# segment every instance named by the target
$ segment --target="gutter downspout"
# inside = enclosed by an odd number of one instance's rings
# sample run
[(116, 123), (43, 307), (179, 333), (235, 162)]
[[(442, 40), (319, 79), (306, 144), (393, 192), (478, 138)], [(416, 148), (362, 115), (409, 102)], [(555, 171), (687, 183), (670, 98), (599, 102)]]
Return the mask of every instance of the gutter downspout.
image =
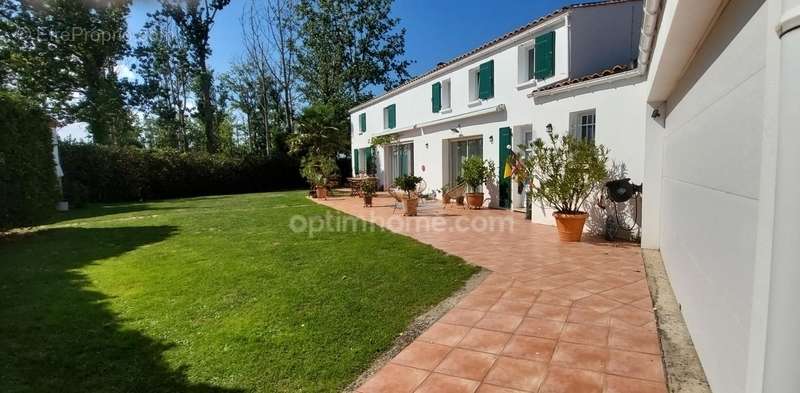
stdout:
[(797, 283), (800, 279), (800, 265), (797, 260), (800, 253), (800, 228), (796, 225), (800, 217), (800, 185), (797, 175), (800, 170), (800, 135), (797, 131), (800, 115), (797, 106), (800, 101), (800, 75), (796, 72), (800, 67), (800, 0), (773, 1), (781, 16), (774, 31), (780, 39), (779, 46), (777, 96), (777, 133), (774, 178), (774, 206), (771, 241), (771, 255), (765, 263), (770, 264), (768, 307), (763, 386), (763, 393), (800, 392), (800, 375), (797, 371), (797, 366), (800, 362), (800, 315), (797, 311), (797, 300), (800, 293)]
[(646, 75), (651, 58), (654, 45), (656, 30), (658, 22), (658, 18), (661, 6), (661, 0), (645, 0), (643, 7), (644, 15), (643, 14), (642, 28), (639, 45), (639, 52), (637, 69), (640, 75)]

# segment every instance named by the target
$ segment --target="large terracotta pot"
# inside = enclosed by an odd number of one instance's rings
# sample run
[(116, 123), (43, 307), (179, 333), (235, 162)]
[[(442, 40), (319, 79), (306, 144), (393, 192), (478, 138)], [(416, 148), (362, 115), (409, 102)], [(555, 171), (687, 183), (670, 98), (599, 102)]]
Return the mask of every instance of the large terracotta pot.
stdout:
[(467, 204), (469, 208), (474, 209), (480, 209), (484, 202), (484, 193), (466, 193)]
[(404, 213), (405, 216), (417, 216), (418, 198), (413, 198), (403, 197)]
[(588, 215), (587, 213), (572, 214), (560, 213), (552, 213), (556, 221), (559, 238), (561, 241), (570, 242), (577, 242), (581, 240), (584, 226)]
[(327, 188), (323, 186), (317, 186), (316, 188), (316, 192), (317, 198), (327, 199)]

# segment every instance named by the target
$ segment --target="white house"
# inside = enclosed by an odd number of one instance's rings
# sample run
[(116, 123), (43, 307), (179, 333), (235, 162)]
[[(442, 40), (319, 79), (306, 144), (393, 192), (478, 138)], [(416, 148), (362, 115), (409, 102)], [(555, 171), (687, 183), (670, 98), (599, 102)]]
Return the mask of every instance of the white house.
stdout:
[[(640, 0), (614, 0), (564, 7), (451, 60), (391, 91), (351, 109), (353, 173), (364, 172), (370, 159), (374, 154), (377, 174), (382, 184), (390, 185), (400, 174), (414, 174), (424, 178), (430, 190), (454, 183), (460, 173), (462, 160), (467, 156), (480, 155), (495, 162), (498, 176), (496, 183), (487, 185), (485, 192), (490, 196), (492, 207), (523, 208), (525, 199), (509, 181), (501, 179), (502, 167), (510, 145), (514, 146), (544, 135), (548, 123), (558, 132), (571, 132), (594, 139), (610, 148), (614, 159), (628, 168), (628, 176), (641, 183), (644, 166), (644, 110), (633, 120), (624, 102), (644, 100), (644, 77), (635, 71), (624, 72), (635, 68), (642, 21), (642, 4)], [(598, 77), (604, 73), (619, 76), (578, 96), (555, 89), (534, 98), (529, 94), (566, 81)], [(396, 135), (396, 143), (372, 151), (370, 141), (374, 136)], [(550, 222), (552, 216), (539, 207), (535, 221)]]
[[(351, 110), (354, 173), (365, 170), (368, 156), (375, 153), (378, 177), (385, 185), (404, 172), (422, 176), (432, 189), (455, 180), (462, 156), (479, 155), (497, 162), (499, 175), (506, 147), (542, 136), (549, 123), (555, 131), (593, 139), (611, 149), (615, 173), (643, 183), (642, 248), (660, 249), (672, 285), (712, 389), (719, 393), (800, 392), (800, 306), (800, 174), (800, 0), (612, 0), (565, 7), (485, 44)], [(498, 178), (496, 186), (485, 187), (495, 207), (516, 208), (525, 205), (521, 194)], [(398, 142), (370, 152), (370, 137), (393, 134)], [(549, 213), (537, 206), (533, 221), (550, 223)]]

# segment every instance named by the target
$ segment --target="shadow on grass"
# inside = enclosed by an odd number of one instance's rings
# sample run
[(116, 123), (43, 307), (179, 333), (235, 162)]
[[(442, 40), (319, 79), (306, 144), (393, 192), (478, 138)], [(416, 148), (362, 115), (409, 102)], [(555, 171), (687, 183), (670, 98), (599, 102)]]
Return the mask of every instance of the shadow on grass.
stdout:
[(108, 296), (88, 288), (92, 285), (79, 269), (103, 259), (120, 255), (140, 247), (165, 240), (176, 232), (176, 228), (169, 226), (144, 226), (121, 228), (69, 228), (44, 230), (23, 236), (0, 239), (0, 392), (157, 392), (220, 393), (238, 391), (188, 382), (185, 368), (174, 369), (164, 360), (163, 353), (171, 348), (170, 344), (156, 341), (134, 330), (122, 328), (119, 317), (107, 308)]
[(54, 214), (48, 219), (38, 225), (50, 225), (72, 220), (96, 218), (111, 215), (137, 212), (142, 211), (153, 211), (156, 215), (158, 211), (169, 210), (175, 210), (178, 208), (166, 207), (160, 207), (154, 206), (145, 202), (140, 203), (112, 204), (94, 204), (84, 207), (70, 210), (66, 212), (58, 212)]

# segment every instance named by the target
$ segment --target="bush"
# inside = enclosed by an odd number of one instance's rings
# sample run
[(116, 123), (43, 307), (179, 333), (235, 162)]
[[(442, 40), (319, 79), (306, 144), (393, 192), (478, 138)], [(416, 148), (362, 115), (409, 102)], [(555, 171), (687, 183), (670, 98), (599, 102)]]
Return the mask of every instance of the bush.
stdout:
[(201, 153), (186, 153), (173, 150), (149, 150), (132, 147), (115, 147), (87, 144), (64, 143), (60, 148), (64, 178), (64, 187), (69, 202), (74, 205), (79, 203), (82, 195), (88, 202), (120, 202), (189, 197), (207, 195), (261, 192), (301, 188), (305, 185), (300, 175), (298, 161), (285, 157), (268, 159), (260, 157), (234, 157)]
[(58, 194), (52, 143), (52, 132), (48, 124), (48, 118), (39, 108), (21, 97), (10, 93), (0, 92), (0, 232), (17, 227), (33, 225), (54, 212)]

